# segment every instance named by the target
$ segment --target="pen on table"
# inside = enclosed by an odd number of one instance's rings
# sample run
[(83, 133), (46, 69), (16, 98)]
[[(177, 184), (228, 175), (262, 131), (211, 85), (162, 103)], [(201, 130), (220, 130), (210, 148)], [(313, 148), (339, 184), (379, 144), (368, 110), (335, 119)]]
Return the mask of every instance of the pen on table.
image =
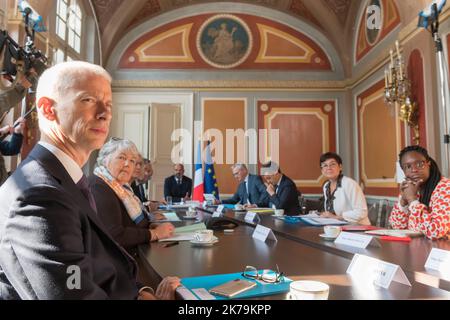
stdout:
[(173, 242), (171, 242), (166, 244), (164, 247), (169, 247), (174, 246), (179, 244), (179, 242), (177, 241)]

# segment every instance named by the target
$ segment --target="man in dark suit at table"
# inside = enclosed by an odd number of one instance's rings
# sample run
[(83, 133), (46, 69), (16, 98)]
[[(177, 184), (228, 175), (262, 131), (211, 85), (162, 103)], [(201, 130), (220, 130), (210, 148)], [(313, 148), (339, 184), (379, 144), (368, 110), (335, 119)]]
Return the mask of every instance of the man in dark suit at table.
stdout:
[(97, 217), (97, 208), (81, 168), (87, 161), (92, 151), (100, 148), (107, 137), (112, 114), (111, 78), (103, 68), (84, 62), (74, 61), (55, 65), (44, 72), (38, 84), (36, 97), (41, 139), (12, 175), (0, 189), (0, 299), (144, 299), (167, 298), (173, 296), (174, 288), (179, 283), (177, 278), (168, 278), (162, 281), (155, 295), (145, 291), (152, 289), (138, 286), (136, 282), (136, 262), (110, 236)]
[(297, 215), (301, 214), (301, 211), (298, 198), (300, 194), (294, 182), (288, 177), (282, 173), (277, 163), (271, 161), (261, 166), (261, 175), (266, 186), (266, 190), (269, 195), (269, 206), (278, 209), (283, 209), (286, 215)]
[(266, 191), (266, 188), (258, 175), (248, 174), (248, 170), (245, 164), (235, 164), (231, 167), (234, 178), (239, 182), (237, 190), (231, 198), (222, 200), (221, 203), (226, 204), (242, 204), (245, 208), (258, 207), (262, 207), (267, 206), (269, 200), (269, 196)]
[(139, 198), (142, 203), (144, 203), (148, 201), (147, 189), (147, 185), (153, 173), (151, 162), (147, 159), (140, 156), (135, 165), (135, 169), (133, 173), (133, 180), (130, 185), (135, 195)]
[(166, 178), (164, 184), (164, 196), (166, 201), (168, 196), (172, 197), (173, 203), (178, 202), (190, 200), (192, 189), (192, 180), (188, 177), (184, 176), (184, 165), (180, 163), (174, 165), (175, 174), (171, 176)]

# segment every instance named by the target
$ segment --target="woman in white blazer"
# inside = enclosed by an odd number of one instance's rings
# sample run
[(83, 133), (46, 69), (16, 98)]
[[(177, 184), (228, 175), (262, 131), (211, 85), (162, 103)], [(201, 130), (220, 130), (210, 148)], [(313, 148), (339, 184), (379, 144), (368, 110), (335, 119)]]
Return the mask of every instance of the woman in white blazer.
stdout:
[(320, 164), (322, 175), (329, 180), (323, 185), (324, 206), (324, 210), (319, 216), (326, 218), (333, 218), (347, 221), (351, 223), (363, 225), (370, 225), (366, 200), (362, 190), (356, 181), (342, 174), (342, 158), (336, 153), (327, 152), (320, 157)]

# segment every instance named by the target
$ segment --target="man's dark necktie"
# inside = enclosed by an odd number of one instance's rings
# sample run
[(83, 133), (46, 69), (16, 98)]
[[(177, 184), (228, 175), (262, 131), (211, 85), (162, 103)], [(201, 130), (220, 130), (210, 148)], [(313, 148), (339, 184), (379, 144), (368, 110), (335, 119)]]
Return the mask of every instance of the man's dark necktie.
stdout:
[(145, 198), (145, 193), (144, 186), (141, 184), (138, 185), (140, 195), (141, 201), (145, 202), (146, 196)]
[(83, 194), (88, 201), (92, 209), (97, 213), (97, 209), (94, 198), (89, 188), (88, 180), (86, 176), (84, 174), (81, 179), (77, 182), (77, 186)]
[(243, 203), (241, 204), (247, 204), (248, 198), (247, 186), (247, 182), (245, 181), (243, 182), (244, 190), (244, 195), (242, 201)]

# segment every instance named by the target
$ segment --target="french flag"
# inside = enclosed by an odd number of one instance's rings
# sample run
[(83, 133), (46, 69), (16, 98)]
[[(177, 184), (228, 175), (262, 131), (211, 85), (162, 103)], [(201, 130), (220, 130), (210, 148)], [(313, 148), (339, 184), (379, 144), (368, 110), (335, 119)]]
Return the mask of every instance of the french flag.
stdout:
[(203, 175), (202, 168), (201, 147), (201, 143), (199, 140), (198, 144), (197, 157), (196, 156), (195, 167), (194, 186), (192, 199), (195, 201), (203, 202), (204, 198), (204, 192)]

